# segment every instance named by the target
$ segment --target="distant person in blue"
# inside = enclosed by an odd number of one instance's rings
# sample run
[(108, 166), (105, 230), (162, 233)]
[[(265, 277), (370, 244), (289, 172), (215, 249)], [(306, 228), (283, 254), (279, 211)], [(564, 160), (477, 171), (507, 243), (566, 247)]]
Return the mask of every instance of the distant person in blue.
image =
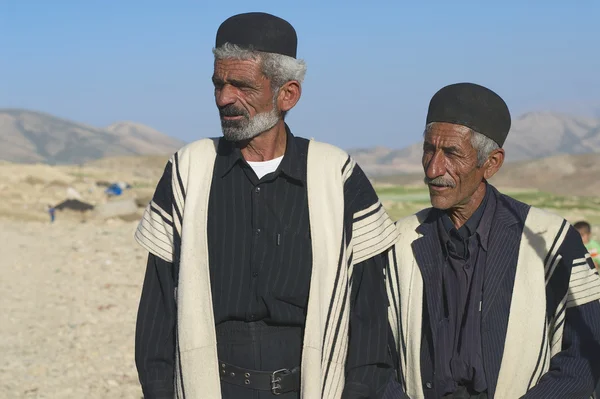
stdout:
[(48, 205), (48, 212), (50, 216), (50, 221), (52, 224), (55, 220), (55, 209), (52, 205)]

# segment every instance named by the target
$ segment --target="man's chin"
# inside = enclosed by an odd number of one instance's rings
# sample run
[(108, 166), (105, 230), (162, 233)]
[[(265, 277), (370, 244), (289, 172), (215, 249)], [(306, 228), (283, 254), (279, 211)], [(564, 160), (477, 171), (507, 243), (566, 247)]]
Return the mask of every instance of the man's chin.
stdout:
[(433, 208), (440, 210), (445, 210), (449, 209), (452, 205), (450, 200), (442, 196), (433, 194), (430, 193), (430, 202)]
[(222, 130), (223, 136), (227, 141), (234, 142), (241, 142), (249, 140), (259, 135), (261, 133), (255, 134), (250, 134), (246, 131), (223, 129)]

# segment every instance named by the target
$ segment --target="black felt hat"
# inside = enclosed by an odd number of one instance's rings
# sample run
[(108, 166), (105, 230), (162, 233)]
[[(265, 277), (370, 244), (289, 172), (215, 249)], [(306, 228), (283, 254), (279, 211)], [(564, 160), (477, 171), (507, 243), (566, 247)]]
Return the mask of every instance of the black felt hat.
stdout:
[(497, 94), (488, 88), (472, 83), (457, 83), (442, 88), (433, 96), (430, 102), (427, 117), (427, 124), (434, 122), (446, 122), (465, 126), (490, 138), (502, 147), (510, 129), (511, 123), (511, 118), (509, 110), (503, 99)]
[(234, 44), (249, 50), (280, 54), (296, 58), (297, 44), (297, 38), (296, 31), (290, 23), (280, 18), (270, 14), (258, 12), (240, 14), (230, 17), (221, 24), (217, 32), (216, 39), (216, 47), (219, 47), (226, 43)]

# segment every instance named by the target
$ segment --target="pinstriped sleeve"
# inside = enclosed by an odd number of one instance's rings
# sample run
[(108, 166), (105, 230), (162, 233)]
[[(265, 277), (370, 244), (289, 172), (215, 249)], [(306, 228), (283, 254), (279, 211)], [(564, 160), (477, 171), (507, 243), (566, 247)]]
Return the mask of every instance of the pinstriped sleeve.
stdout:
[(135, 362), (144, 397), (148, 399), (162, 399), (173, 398), (174, 390), (175, 337), (176, 307), (174, 293), (174, 286), (173, 265), (152, 254), (149, 254), (143, 286), (137, 316), (135, 338)]
[(386, 270), (387, 254), (385, 253), (373, 257), (354, 266), (351, 296), (350, 337), (346, 369), (347, 373), (345, 389), (341, 399), (376, 399), (381, 398), (388, 382), (392, 376), (392, 362), (388, 352), (388, 320), (387, 316), (388, 304), (384, 279), (384, 268)]
[(173, 262), (175, 250), (174, 247), (174, 221), (173, 214), (174, 204), (172, 184), (173, 180), (173, 172), (174, 158), (170, 158), (158, 183), (151, 201), (147, 206), (135, 233), (135, 238), (137, 242), (151, 253), (167, 262)]
[(563, 298), (558, 305), (552, 317), (551, 327), (551, 345), (553, 349), (557, 344), (560, 348), (550, 360), (549, 371), (542, 375), (537, 384), (523, 397), (545, 399), (574, 397), (581, 398), (591, 397), (600, 375), (600, 277), (576, 230), (570, 226), (559, 252), (559, 263), (549, 279), (547, 287), (549, 291), (548, 297)]
[(157, 185), (152, 199), (146, 208), (135, 234), (135, 238), (140, 245), (149, 251), (147, 264), (137, 316), (135, 342), (135, 358), (139, 379), (145, 398), (152, 399), (173, 398), (176, 305), (175, 301), (176, 263), (174, 265), (174, 249), (177, 244), (177, 234), (174, 226), (173, 213), (176, 208), (174, 201), (173, 187), (174, 165), (177, 159), (175, 155), (169, 160)]
[(387, 348), (388, 338), (388, 321), (387, 317), (388, 305), (383, 272), (386, 267), (387, 257), (387, 249), (394, 243), (396, 229), (379, 200), (373, 187), (361, 168), (349, 157), (345, 167), (345, 183), (344, 187), (346, 230), (347, 237), (353, 244), (353, 266), (350, 310), (350, 337), (346, 370), (346, 383), (342, 399), (373, 399), (380, 398), (392, 374), (392, 367)]

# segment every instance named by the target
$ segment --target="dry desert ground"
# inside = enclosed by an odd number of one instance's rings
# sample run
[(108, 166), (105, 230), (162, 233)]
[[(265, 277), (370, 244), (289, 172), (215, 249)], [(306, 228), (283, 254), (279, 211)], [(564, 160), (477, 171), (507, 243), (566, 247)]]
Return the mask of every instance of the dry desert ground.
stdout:
[(144, 271), (145, 252), (133, 242), (134, 222), (119, 221), (102, 223), (59, 220), (52, 225), (47, 222), (0, 219), (0, 246), (2, 255), (2, 268), (0, 312), (5, 319), (0, 324), (0, 342), (2, 357), (0, 372), (0, 398), (138, 398), (142, 397), (137, 378), (133, 355), (133, 340), (135, 328), (135, 318)]
[(104, 214), (57, 211), (55, 223), (51, 224), (46, 209), (47, 204), (55, 205), (73, 194), (73, 188), (82, 200), (100, 207), (110, 201), (95, 182), (99, 179), (131, 182), (135, 186), (111, 202), (147, 201), (163, 166), (163, 159), (157, 161), (155, 169), (139, 168), (149, 176), (141, 176), (104, 165), (103, 168), (51, 167), (43, 165), (28, 165), (0, 164), (0, 264), (1, 268), (0, 289), (2, 296), (0, 311), (4, 318), (0, 325), (0, 342), (2, 357), (0, 364), (0, 398), (142, 398), (133, 356), (136, 313), (145, 269), (146, 252), (135, 243), (133, 236), (142, 207), (124, 209), (127, 214)]

